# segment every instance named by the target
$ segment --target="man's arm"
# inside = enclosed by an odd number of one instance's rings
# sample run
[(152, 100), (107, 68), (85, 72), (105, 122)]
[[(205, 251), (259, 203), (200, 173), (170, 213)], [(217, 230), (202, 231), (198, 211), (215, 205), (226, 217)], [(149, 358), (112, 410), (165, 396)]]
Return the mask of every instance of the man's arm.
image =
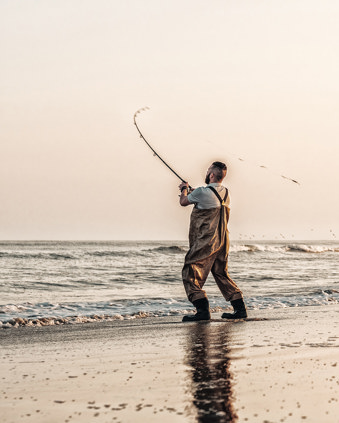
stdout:
[(186, 183), (182, 183), (179, 185), (179, 189), (181, 190), (180, 198), (179, 201), (181, 206), (185, 207), (191, 204), (188, 200), (187, 196), (188, 194), (188, 184)]
[(230, 208), (226, 206), (226, 212), (227, 224), (229, 222), (230, 212)]

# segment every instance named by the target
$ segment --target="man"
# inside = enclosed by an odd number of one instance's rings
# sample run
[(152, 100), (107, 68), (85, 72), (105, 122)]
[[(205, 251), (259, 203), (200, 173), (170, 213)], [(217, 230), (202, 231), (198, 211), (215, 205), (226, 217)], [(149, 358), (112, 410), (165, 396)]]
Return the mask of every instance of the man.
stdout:
[(194, 316), (184, 316), (183, 321), (189, 321), (210, 320), (209, 302), (203, 287), (209, 273), (211, 271), (218, 286), (226, 301), (230, 301), (235, 313), (224, 313), (221, 318), (233, 319), (246, 318), (247, 314), (241, 291), (228, 274), (227, 265), (229, 246), (229, 240), (227, 227), (230, 211), (230, 202), (227, 189), (221, 183), (227, 174), (227, 168), (224, 163), (216, 161), (208, 168), (205, 180), (207, 187), (200, 187), (189, 192), (189, 184), (184, 182), (178, 186), (181, 191), (180, 200), (180, 205), (185, 207), (194, 203), (194, 208), (191, 215), (189, 235), (189, 250), (186, 255), (185, 262), (182, 272), (183, 282), (188, 298), (198, 310)]

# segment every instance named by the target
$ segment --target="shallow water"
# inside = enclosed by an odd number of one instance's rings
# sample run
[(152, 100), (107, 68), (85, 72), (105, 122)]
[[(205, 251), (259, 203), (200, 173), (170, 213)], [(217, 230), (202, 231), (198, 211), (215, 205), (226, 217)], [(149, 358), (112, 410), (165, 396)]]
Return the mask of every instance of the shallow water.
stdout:
[[(124, 319), (138, 317), (183, 314), (193, 309), (186, 299), (181, 280), (181, 269), (188, 246), (186, 242), (159, 241), (155, 242), (0, 242), (0, 321), (5, 322), (18, 317), (32, 320), (47, 317), (68, 318), (68, 322), (81, 322), (94, 315)], [(316, 305), (329, 305), (339, 302), (338, 242), (252, 242), (232, 242), (229, 260), (229, 273), (242, 290), (249, 310)], [(228, 306), (222, 298), (213, 278), (209, 277), (205, 286), (213, 309)]]

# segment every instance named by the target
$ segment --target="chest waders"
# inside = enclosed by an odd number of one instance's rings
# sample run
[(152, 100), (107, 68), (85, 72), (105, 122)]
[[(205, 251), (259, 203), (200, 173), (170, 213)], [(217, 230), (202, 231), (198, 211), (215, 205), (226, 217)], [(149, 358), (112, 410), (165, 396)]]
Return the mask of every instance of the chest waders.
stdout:
[(189, 250), (185, 257), (185, 262), (182, 271), (183, 284), (188, 298), (197, 309), (197, 313), (193, 316), (184, 316), (183, 321), (210, 320), (209, 304), (206, 293), (203, 288), (209, 273), (211, 272), (222, 294), (226, 301), (242, 300), (242, 292), (228, 274), (228, 264), (229, 240), (227, 226), (229, 215), (229, 210), (226, 206), (226, 202), (228, 195), (227, 189), (223, 200), (217, 191), (213, 187), (207, 186), (217, 197), (220, 203), (220, 207), (208, 209), (198, 209), (196, 206), (192, 211), (190, 220), (189, 239)]

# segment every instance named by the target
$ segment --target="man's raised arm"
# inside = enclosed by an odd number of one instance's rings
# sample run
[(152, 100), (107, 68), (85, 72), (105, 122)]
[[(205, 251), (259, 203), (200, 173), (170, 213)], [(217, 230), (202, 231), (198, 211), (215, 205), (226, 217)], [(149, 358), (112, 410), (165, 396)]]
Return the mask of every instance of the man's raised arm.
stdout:
[(191, 204), (188, 199), (187, 196), (189, 192), (188, 183), (184, 182), (182, 182), (179, 186), (179, 188), (181, 192), (179, 201), (181, 206), (185, 207)]

